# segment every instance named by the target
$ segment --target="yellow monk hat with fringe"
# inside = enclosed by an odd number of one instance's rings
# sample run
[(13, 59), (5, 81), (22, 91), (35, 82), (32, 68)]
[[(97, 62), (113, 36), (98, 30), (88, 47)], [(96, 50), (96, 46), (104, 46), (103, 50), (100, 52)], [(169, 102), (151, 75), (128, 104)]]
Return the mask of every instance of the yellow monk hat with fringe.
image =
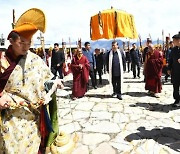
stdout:
[[(46, 29), (46, 20), (44, 12), (41, 10), (36, 8), (32, 8), (23, 13), (17, 21), (14, 28), (10, 33), (12, 32), (16, 32), (21, 36), (27, 39), (31, 39), (34, 34), (39, 30), (44, 33)], [(8, 38), (9, 40), (9, 35)]]

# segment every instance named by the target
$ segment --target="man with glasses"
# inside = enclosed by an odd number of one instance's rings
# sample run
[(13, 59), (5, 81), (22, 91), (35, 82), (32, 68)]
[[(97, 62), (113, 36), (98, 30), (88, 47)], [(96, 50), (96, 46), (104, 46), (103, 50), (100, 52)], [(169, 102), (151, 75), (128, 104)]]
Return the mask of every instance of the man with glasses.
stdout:
[(107, 65), (107, 69), (109, 73), (109, 82), (111, 87), (112, 85), (113, 92), (112, 97), (116, 97), (120, 100), (122, 100), (122, 95), (121, 97), (123, 78), (123, 61), (125, 61), (125, 57), (123, 52), (118, 49), (118, 42), (114, 41), (112, 43), (112, 49), (108, 54)]

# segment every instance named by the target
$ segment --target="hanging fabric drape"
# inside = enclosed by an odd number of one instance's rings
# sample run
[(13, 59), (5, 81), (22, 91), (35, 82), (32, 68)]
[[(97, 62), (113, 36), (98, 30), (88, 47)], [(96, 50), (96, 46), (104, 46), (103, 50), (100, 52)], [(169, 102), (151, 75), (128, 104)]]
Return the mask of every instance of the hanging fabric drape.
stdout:
[(119, 10), (111, 9), (107, 9), (109, 10), (105, 10), (91, 17), (90, 24), (90, 35), (92, 40), (96, 40), (104, 38), (105, 39), (111, 39), (119, 37), (126, 37), (131, 39), (135, 39), (138, 38), (133, 15), (127, 13), (127, 12)]

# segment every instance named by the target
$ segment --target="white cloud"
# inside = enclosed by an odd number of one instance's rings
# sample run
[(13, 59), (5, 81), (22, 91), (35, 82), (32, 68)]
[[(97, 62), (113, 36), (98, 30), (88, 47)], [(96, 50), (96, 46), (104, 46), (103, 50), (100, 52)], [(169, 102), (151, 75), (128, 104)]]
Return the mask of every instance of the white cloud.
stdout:
[[(108, 9), (112, 6), (115, 8), (123, 10), (134, 15), (135, 22), (138, 33), (140, 33), (143, 39), (146, 39), (150, 33), (153, 39), (156, 40), (159, 36), (160, 40), (161, 38), (162, 29), (164, 29), (166, 35), (171, 34), (171, 36), (176, 33), (180, 30), (179, 20), (180, 20), (179, 0), (122, 0), (28, 0), (24, 1), (20, 0), (7, 0), (9, 1), (0, 0), (1, 7), (0, 12), (0, 20), (1, 26), (0, 33), (7, 37), (7, 36), (11, 29), (12, 17), (12, 9), (16, 9), (15, 10), (16, 19), (25, 11), (30, 8), (35, 7), (42, 9), (45, 13), (47, 17), (47, 30), (45, 34), (45, 40), (56, 42), (61, 42), (63, 38), (66, 42), (70, 36), (72, 40), (76, 40), (81, 37), (83, 41), (84, 40), (90, 40), (90, 30), (89, 25), (90, 21), (90, 17), (95, 14), (102, 10)], [(33, 39), (36, 40), (38, 33)]]

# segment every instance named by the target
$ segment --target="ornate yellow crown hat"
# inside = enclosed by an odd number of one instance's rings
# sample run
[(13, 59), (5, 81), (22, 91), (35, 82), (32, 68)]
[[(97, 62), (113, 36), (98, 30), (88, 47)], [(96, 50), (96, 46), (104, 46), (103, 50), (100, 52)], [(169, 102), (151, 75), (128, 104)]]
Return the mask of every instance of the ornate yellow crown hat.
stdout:
[[(33, 35), (38, 31), (36, 30), (39, 30), (44, 33), (46, 29), (46, 20), (44, 12), (41, 10), (36, 8), (32, 8), (23, 13), (17, 21), (14, 28), (10, 33), (12, 32), (16, 32), (21, 36), (27, 39), (31, 39)], [(9, 40), (9, 35), (8, 38)]]

